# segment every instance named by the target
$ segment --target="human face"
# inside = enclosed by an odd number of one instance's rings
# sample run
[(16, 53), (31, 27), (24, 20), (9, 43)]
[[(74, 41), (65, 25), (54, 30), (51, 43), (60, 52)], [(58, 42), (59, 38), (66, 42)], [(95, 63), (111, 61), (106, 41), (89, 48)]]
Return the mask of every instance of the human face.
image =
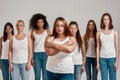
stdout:
[(7, 25), (6, 28), (6, 30), (5, 30), (7, 34), (11, 34), (13, 29), (11, 29), (13, 28), (9, 26), (11, 25)]
[(75, 24), (71, 24), (73, 25), (70, 25), (70, 31), (72, 35), (76, 35), (76, 34), (78, 30), (77, 26)]
[(55, 29), (58, 34), (64, 34), (64, 23), (61, 21), (59, 19), (56, 23)]
[(24, 28), (25, 27), (23, 22), (19, 22), (16, 24), (16, 28), (18, 32), (23, 32)]
[(44, 24), (44, 23), (43, 19), (39, 19), (37, 23), (38, 28), (43, 28)]
[(95, 23), (91, 22), (89, 24), (89, 30), (92, 31), (94, 30), (94, 24)]
[(105, 26), (109, 26), (110, 20), (110, 19), (107, 15), (103, 17), (103, 22)]

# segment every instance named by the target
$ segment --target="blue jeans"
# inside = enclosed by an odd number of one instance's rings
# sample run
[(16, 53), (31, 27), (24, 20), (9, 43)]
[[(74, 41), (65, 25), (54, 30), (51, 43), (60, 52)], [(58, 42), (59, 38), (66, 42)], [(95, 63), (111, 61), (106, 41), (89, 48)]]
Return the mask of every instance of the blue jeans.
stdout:
[(74, 74), (70, 73), (55, 73), (48, 71), (47, 70), (48, 80), (74, 80)]
[(82, 70), (81, 72), (82, 65), (74, 65), (74, 80), (81, 80)]
[(47, 75), (46, 66), (47, 56), (45, 52), (35, 52), (34, 55), (34, 57), (33, 57), (35, 65), (34, 66), (35, 80), (40, 80), (41, 78), (41, 71), (42, 69), (42, 74), (43, 80), (48, 80)]
[(100, 58), (100, 62), (101, 76), (102, 80), (108, 80), (108, 72), (109, 74), (109, 80), (116, 80), (116, 71), (114, 70), (114, 66), (116, 59), (117, 58)]
[(1, 59), (0, 61), (2, 68), (1, 67), (2, 72), (3, 80), (11, 80), (11, 77), (9, 69), (9, 64), (7, 59)]
[(29, 77), (30, 71), (26, 71), (26, 63), (20, 64), (13, 63), (14, 68), (13, 66), (14, 69), (12, 73), (11, 71), (12, 76), (12, 80), (20, 80), (20, 76), (21, 76), (21, 80), (29, 80)]
[[(96, 68), (97, 63), (96, 62), (96, 58), (86, 57), (86, 63), (85, 68), (86, 66), (86, 72), (87, 80), (97, 80), (97, 76), (98, 72)], [(92, 70), (91, 71), (91, 69), (92, 69)]]

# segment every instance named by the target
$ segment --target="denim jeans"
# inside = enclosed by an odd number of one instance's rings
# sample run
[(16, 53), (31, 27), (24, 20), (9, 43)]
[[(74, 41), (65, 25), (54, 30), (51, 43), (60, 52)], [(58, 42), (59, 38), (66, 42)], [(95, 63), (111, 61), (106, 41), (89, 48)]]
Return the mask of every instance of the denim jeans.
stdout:
[(48, 71), (47, 70), (48, 80), (74, 80), (74, 74), (72, 73), (55, 73)]
[(82, 72), (81, 70), (82, 66), (83, 65), (74, 65), (74, 80), (81, 80)]
[(0, 61), (2, 68), (1, 67), (2, 72), (3, 80), (11, 80), (11, 77), (9, 69), (9, 64), (7, 59), (1, 59)]
[(96, 58), (88, 57), (86, 57), (86, 63), (85, 68), (86, 66), (86, 72), (87, 80), (97, 80), (97, 76), (98, 72), (96, 68), (97, 63), (96, 62)]
[(100, 62), (101, 76), (102, 80), (108, 80), (108, 73), (109, 75), (109, 80), (116, 80), (116, 71), (114, 70), (114, 66), (116, 59), (117, 58), (100, 58)]
[(42, 76), (43, 80), (48, 80), (47, 75), (46, 66), (47, 56), (45, 52), (37, 52), (35, 53), (34, 54), (34, 58), (33, 56), (34, 60), (34, 64), (35, 63), (34, 67), (35, 79), (36, 80), (40, 80), (41, 78), (41, 69), (42, 71)]
[(13, 66), (14, 69), (12, 73), (11, 71), (12, 76), (12, 80), (20, 80), (20, 76), (21, 76), (21, 80), (29, 80), (29, 77), (30, 71), (26, 71), (26, 63), (19, 64), (13, 63), (14, 68)]

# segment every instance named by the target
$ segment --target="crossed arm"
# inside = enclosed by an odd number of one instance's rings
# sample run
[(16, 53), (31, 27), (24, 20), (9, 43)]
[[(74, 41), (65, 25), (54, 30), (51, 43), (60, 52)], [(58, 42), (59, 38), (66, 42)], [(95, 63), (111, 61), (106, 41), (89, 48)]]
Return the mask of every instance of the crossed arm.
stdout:
[(59, 44), (55, 43), (51, 40), (53, 38), (49, 36), (48, 36), (45, 41), (45, 49), (48, 56), (52, 56), (57, 54), (57, 53), (61, 51), (64, 52), (68, 53), (68, 54), (72, 52), (75, 48), (76, 46), (76, 42), (75, 38), (71, 37), (70, 38), (67, 42), (63, 44)]

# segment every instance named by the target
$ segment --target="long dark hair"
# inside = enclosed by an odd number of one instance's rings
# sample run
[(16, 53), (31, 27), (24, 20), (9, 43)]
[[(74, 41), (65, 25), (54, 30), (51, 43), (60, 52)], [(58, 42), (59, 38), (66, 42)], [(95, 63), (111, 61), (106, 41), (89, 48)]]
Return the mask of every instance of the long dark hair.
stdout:
[(91, 22), (92, 22), (94, 26), (93, 35), (94, 35), (95, 47), (96, 49), (96, 37), (97, 29), (96, 24), (94, 20), (89, 20), (87, 24), (86, 32), (85, 35), (84, 39), (85, 45), (85, 52), (87, 52), (88, 48), (88, 41), (90, 37), (89, 33), (90, 35), (89, 24)]
[(78, 50), (80, 53), (80, 48), (82, 48), (82, 44), (83, 44), (80, 32), (78, 25), (76, 21), (72, 21), (69, 23), (69, 27), (72, 25), (76, 25), (77, 29), (76, 36), (76, 40), (78, 44)]
[(44, 24), (43, 28), (46, 29), (50, 26), (49, 25), (46, 19), (46, 16), (40, 13), (36, 13), (38, 14), (34, 14), (30, 20), (29, 29), (30, 29), (34, 30), (35, 28), (35, 30), (39, 28), (38, 27), (37, 23), (39, 19), (42, 19), (44, 23)]
[(14, 30), (13, 25), (9, 22), (7, 22), (4, 27), (3, 38), (4, 43), (7, 39), (8, 37), (8, 35), (6, 31), (7, 26), (10, 26), (12, 29), (12, 35), (14, 35)]
[(53, 32), (52, 37), (53, 35), (56, 39), (58, 37), (58, 33), (56, 31), (56, 25), (57, 21), (62, 21), (64, 25), (64, 35), (67, 36), (71, 36), (71, 35), (68, 25), (66, 21), (63, 17), (57, 17), (54, 23)]
[(112, 18), (110, 14), (109, 13), (105, 13), (102, 15), (100, 27), (101, 29), (105, 29), (104, 21), (104, 17), (107, 16), (109, 17), (110, 21), (109, 25), (109, 29), (113, 29), (112, 20)]

